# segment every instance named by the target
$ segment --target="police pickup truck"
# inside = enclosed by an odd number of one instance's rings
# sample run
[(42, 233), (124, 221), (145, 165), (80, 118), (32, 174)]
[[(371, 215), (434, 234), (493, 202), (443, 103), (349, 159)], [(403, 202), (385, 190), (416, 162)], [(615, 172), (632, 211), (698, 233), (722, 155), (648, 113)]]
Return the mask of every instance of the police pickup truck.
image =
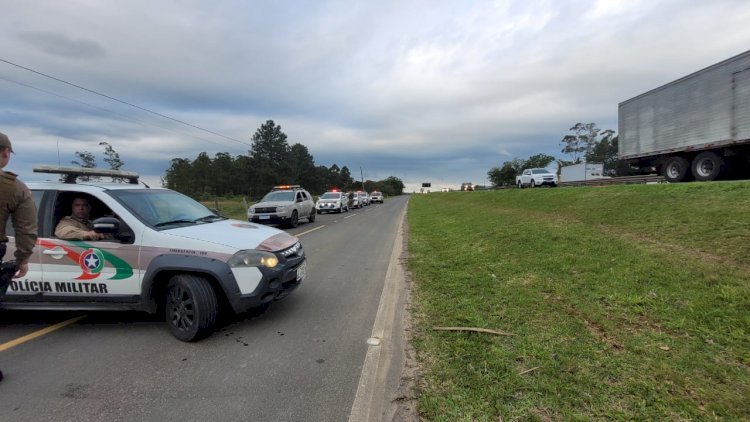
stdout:
[[(130, 172), (73, 167), (39, 166), (34, 172), (61, 174), (64, 181), (28, 182), (38, 213), (38, 240), (25, 277), (13, 280), (0, 304), (0, 309), (80, 310), (136, 310), (163, 314), (173, 335), (182, 341), (194, 341), (209, 335), (215, 330), (219, 311), (241, 313), (283, 298), (300, 285), (306, 275), (306, 257), (299, 240), (286, 232), (271, 227), (224, 218), (191, 198), (169, 189), (152, 188), (138, 183), (138, 174)], [(94, 231), (107, 234), (108, 240), (67, 240), (54, 237), (55, 227), (60, 220), (71, 213), (71, 205), (74, 198), (85, 198), (89, 201)], [(15, 249), (12, 224), (8, 224), (6, 232), (9, 236), (8, 253), (11, 257)], [(130, 183), (113, 183), (83, 180), (102, 177), (125, 180)]]

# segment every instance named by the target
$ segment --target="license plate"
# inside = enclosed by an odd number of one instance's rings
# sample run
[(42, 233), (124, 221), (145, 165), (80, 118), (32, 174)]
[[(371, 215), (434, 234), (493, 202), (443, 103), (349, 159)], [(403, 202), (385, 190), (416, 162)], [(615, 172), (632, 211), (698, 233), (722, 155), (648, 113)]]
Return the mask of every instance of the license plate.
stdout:
[(260, 215), (259, 218), (260, 220), (269, 219), (270, 219), (270, 216), (266, 215)]
[(296, 273), (296, 281), (300, 281), (304, 279), (306, 275), (306, 261), (305, 261), (297, 268)]

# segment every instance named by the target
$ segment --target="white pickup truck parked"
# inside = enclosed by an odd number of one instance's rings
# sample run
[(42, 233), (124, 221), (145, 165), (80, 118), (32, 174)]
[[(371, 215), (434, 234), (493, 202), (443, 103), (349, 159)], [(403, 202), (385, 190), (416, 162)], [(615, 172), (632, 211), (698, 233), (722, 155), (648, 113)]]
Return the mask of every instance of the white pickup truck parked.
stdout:
[(558, 179), (556, 174), (546, 169), (540, 168), (534, 168), (530, 169), (524, 169), (521, 175), (516, 176), (516, 186), (519, 188), (523, 188), (527, 186), (533, 188), (538, 186), (547, 185), (551, 187), (556, 187), (558, 183)]
[[(272, 302), (284, 298), (299, 286), (306, 277), (306, 256), (298, 238), (275, 228), (229, 219), (219, 215), (192, 199), (175, 191), (139, 185), (137, 173), (126, 171), (53, 166), (37, 166), (35, 172), (59, 174), (64, 181), (27, 182), (38, 213), (38, 237), (26, 276), (12, 281), (0, 303), (0, 310), (58, 310), (73, 311), (134, 310), (163, 315), (172, 334), (181, 341), (196, 341), (211, 334), (217, 326), (220, 313), (242, 313), (255, 309), (261, 311)], [(71, 209), (75, 198), (84, 198), (89, 202), (95, 232), (110, 235), (102, 240), (80, 240), (59, 238), (55, 234), (56, 225)], [(81, 176), (115, 178), (130, 181), (126, 183), (77, 181)], [(9, 225), (8, 257), (15, 251), (15, 231)]]

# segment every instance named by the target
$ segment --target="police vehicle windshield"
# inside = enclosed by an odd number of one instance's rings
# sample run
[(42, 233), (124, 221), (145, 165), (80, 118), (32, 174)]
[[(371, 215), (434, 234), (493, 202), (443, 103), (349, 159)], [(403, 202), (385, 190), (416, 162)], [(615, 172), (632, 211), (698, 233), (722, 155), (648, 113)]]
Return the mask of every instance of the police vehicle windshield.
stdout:
[(148, 189), (139, 189), (137, 190), (113, 190), (108, 193), (115, 198), (126, 207), (138, 218), (143, 222), (157, 228), (171, 228), (178, 226), (206, 223), (226, 219), (215, 214), (205, 206), (189, 197), (171, 190)]
[(261, 202), (287, 201), (294, 201), (294, 191), (274, 191), (269, 193), (262, 198)]

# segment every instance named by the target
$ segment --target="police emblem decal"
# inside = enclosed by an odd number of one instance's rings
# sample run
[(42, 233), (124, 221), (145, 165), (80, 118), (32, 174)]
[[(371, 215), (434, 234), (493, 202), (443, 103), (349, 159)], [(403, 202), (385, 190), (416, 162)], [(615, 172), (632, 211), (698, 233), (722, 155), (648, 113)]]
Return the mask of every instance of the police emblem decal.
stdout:
[(95, 248), (89, 248), (80, 255), (79, 260), (79, 264), (84, 273), (89, 274), (98, 274), (103, 269), (105, 262), (104, 256), (102, 252)]

